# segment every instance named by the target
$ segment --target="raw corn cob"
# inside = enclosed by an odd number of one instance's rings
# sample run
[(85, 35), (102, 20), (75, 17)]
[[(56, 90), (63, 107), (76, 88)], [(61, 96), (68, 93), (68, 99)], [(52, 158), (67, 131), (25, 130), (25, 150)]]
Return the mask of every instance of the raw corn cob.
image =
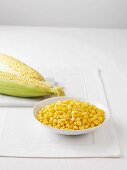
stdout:
[(6, 55), (1, 54), (0, 57), (0, 93), (3, 94), (14, 96), (23, 97), (35, 97), (51, 95), (58, 96), (64, 95), (64, 91), (63, 88), (59, 87), (51, 87), (50, 83), (45, 80), (44, 79), (42, 75), (41, 75), (35, 70), (25, 64), (14, 58)]
[(43, 76), (35, 70), (22, 62), (10, 56), (4, 55), (5, 54), (0, 54), (0, 71), (3, 71), (11, 73), (22, 76), (27, 76), (27, 77), (36, 79), (42, 81), (40, 80), (44, 80)]
[(14, 74), (0, 71), (0, 93), (3, 94), (14, 96), (23, 97), (31, 97), (48, 96), (60, 96), (64, 95), (64, 93), (63, 88), (59, 87), (50, 87), (45, 81), (41, 81), (34, 79), (28, 77), (18, 76)]

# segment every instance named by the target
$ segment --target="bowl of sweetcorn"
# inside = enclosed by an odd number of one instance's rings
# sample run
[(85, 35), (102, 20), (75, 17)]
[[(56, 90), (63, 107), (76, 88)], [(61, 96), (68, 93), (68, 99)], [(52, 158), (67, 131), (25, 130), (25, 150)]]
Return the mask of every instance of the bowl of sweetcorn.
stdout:
[(110, 116), (105, 107), (101, 104), (97, 102), (94, 102), (88, 101), (84, 99), (64, 96), (65, 97), (55, 97), (43, 100), (38, 103), (34, 106), (33, 113), (35, 119), (44, 127), (55, 133), (66, 135), (79, 135), (88, 133), (96, 130), (104, 126), (109, 119)]

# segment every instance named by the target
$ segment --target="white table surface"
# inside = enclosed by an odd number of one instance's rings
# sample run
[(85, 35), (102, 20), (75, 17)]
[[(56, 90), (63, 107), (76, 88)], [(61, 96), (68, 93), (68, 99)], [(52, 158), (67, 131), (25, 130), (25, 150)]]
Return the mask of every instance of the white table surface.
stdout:
[(14, 158), (0, 157), (0, 170), (61, 170), (65, 169), (70, 170), (81, 170), (85, 169), (94, 170), (108, 170), (112, 169), (119, 170), (119, 169), (126, 170), (127, 168), (127, 124), (127, 108), (126, 110), (127, 102), (127, 58), (127, 30), (113, 30), (95, 29), (61, 28), (49, 28), (45, 27), (41, 28), (31, 27), (10, 27), (0, 26), (0, 52), (16, 56), (20, 59), (42, 72), (43, 72), (43, 67), (53, 67), (57, 66), (62, 67), (98, 67), (104, 69), (104, 76), (107, 96), (110, 103), (111, 109), (115, 123), (121, 150), (122, 152), (122, 158), (85, 158), (63, 159), (52, 159), (44, 158), (46, 159), (30, 158)]

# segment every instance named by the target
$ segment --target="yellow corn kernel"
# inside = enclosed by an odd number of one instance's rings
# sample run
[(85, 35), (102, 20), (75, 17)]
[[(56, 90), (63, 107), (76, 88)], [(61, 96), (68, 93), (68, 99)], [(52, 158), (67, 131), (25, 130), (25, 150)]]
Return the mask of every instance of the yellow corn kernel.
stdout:
[(97, 113), (96, 112), (95, 110), (91, 110), (91, 112), (93, 115)]
[(80, 121), (81, 120), (80, 117), (78, 117), (74, 120), (76, 121)]
[(74, 116), (73, 118), (72, 116), (71, 121), (74, 122), (75, 120)]
[(61, 127), (61, 125), (59, 124), (55, 126), (57, 127), (56, 128), (60, 129)]
[(95, 120), (99, 117), (97, 115), (94, 115), (93, 119)]
[(91, 118), (94, 116), (91, 112), (89, 115), (90, 119)]
[(102, 122), (104, 119), (103, 117), (98, 117), (98, 120)]
[(47, 122), (46, 120), (42, 122), (46, 125), (48, 124), (48, 121)]
[(91, 125), (92, 121), (91, 119), (90, 119), (87, 120)]
[(94, 122), (95, 125), (98, 125), (99, 123), (98, 119), (97, 121), (96, 119)]
[(63, 121), (65, 122), (65, 125), (69, 125), (69, 121), (65, 121), (67, 120)]
[(64, 126), (64, 123), (62, 122), (59, 124), (62, 126)]
[(76, 130), (78, 130), (78, 126), (75, 125), (74, 128)]
[(82, 123), (79, 121), (78, 121), (75, 123), (79, 126), (81, 126)]
[(64, 130), (65, 130), (65, 126), (63, 126), (59, 129)]
[(88, 122), (85, 124), (89, 127), (91, 124)]
[(87, 125), (85, 125), (84, 128), (87, 129), (90, 127)]
[(81, 126), (80, 125), (79, 130), (83, 130), (84, 128), (84, 126)]
[(87, 119), (85, 117), (83, 120), (84, 125), (85, 124), (87, 123)]
[(56, 124), (59, 122), (57, 121), (59, 120), (55, 119), (54, 118), (53, 123), (57, 123)]
[(91, 124), (92, 129), (94, 126), (94, 124)]

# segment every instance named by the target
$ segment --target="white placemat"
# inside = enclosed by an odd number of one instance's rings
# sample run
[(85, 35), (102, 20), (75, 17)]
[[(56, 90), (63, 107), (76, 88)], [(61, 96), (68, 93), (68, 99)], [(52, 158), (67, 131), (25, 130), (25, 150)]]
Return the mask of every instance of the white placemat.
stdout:
[[(68, 136), (58, 135), (50, 132), (35, 121), (32, 115), (32, 108), (25, 108), (21, 107), (13, 108), (8, 108), (2, 107), (0, 110), (1, 114), (0, 115), (0, 155), (3, 156), (28, 157), (120, 157), (120, 151), (117, 139), (117, 137), (112, 120), (104, 127), (92, 133), (86, 135), (76, 136)], [(98, 69), (90, 70), (66, 69), (53, 69), (52, 72), (50, 68), (50, 72), (57, 82), (65, 87), (66, 93), (67, 95), (80, 97), (87, 98), (97, 101), (103, 104), (109, 109), (106, 99), (102, 83), (100, 79)], [(44, 71), (46, 76), (52, 76), (45, 73), (48, 71)]]

